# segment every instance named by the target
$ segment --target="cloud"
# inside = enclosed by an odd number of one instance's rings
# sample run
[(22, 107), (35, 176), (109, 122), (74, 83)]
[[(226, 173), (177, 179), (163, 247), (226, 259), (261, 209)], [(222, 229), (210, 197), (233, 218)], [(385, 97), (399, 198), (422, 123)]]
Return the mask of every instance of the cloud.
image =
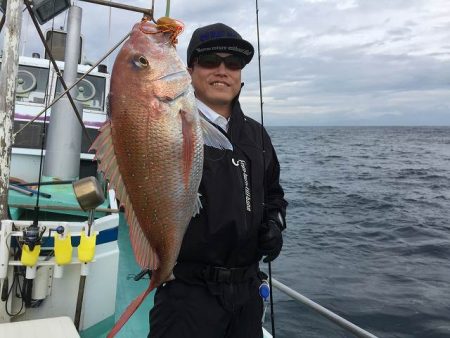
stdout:
[[(449, 21), (450, 5), (447, 0), (376, 0), (288, 0), (284, 1), (262, 0), (259, 5), (260, 39), (264, 111), (267, 123), (282, 124), (340, 124), (449, 124), (450, 81), (446, 71), (450, 65)], [(172, 0), (171, 16), (185, 22), (185, 31), (179, 38), (178, 52), (184, 61), (189, 37), (197, 27), (216, 22), (223, 22), (233, 27), (256, 47), (257, 43), (255, 2), (232, 0), (226, 2), (195, 0), (190, 1)], [(76, 1), (83, 9), (83, 22), (84, 50), (87, 59), (95, 61), (126, 34), (143, 15)], [(241, 96), (242, 105), (246, 113), (258, 119), (260, 111), (257, 55), (243, 71), (244, 87)], [(26, 41), (25, 54), (43, 50), (30, 24), (24, 16), (22, 41)], [(125, 3), (136, 6), (149, 6), (150, 0), (133, 0)], [(157, 17), (164, 15), (165, 5), (157, 1), (155, 11)], [(66, 13), (55, 18), (54, 27), (65, 25)], [(108, 60), (111, 66), (115, 55)], [(50, 21), (45, 28), (52, 26)]]

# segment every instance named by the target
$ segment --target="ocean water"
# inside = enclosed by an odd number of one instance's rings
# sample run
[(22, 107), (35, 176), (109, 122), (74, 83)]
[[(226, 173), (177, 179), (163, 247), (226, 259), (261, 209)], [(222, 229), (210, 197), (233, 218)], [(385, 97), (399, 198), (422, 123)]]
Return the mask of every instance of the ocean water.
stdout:
[[(304, 295), (380, 337), (450, 337), (450, 127), (273, 127), (268, 129), (277, 151), (282, 170), (281, 178), (289, 205), (283, 252), (272, 266), (274, 277)], [(277, 337), (351, 337), (353, 336), (275, 289), (274, 294), (275, 320)], [(265, 327), (270, 328), (270, 319), (267, 315)]]

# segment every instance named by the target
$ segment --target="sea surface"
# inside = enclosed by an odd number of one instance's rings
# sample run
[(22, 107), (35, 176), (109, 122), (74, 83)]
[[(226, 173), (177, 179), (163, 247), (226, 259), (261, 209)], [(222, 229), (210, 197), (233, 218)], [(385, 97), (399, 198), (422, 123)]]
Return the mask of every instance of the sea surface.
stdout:
[[(289, 203), (284, 248), (282, 253), (272, 266), (274, 277), (304, 295), (378, 336), (403, 338), (418, 337), (450, 337), (450, 127), (269, 127), (268, 131), (277, 150), (282, 172), (281, 179)], [(275, 324), (277, 337), (354, 337), (281, 292), (274, 290)], [(268, 309), (265, 327), (270, 330), (270, 318)]]

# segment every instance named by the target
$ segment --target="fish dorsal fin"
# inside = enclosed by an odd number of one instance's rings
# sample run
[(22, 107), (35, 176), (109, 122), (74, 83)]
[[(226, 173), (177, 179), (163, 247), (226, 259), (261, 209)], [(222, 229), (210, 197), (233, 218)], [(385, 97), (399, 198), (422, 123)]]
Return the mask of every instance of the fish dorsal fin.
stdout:
[(210, 123), (204, 115), (200, 112), (200, 118), (203, 135), (203, 140), (205, 145), (220, 149), (233, 150), (233, 146), (227, 137), (220, 131)]
[(153, 270), (157, 269), (159, 265), (159, 260), (155, 251), (151, 246), (143, 232), (138, 221), (122, 178), (119, 169), (113, 146), (110, 121), (107, 121), (100, 129), (100, 133), (89, 150), (96, 150), (95, 158), (100, 162), (98, 164), (99, 170), (103, 172), (110, 183), (111, 187), (115, 189), (117, 198), (120, 202), (120, 205), (125, 207), (125, 217), (130, 228), (129, 230), (130, 238), (136, 260), (141, 267)]

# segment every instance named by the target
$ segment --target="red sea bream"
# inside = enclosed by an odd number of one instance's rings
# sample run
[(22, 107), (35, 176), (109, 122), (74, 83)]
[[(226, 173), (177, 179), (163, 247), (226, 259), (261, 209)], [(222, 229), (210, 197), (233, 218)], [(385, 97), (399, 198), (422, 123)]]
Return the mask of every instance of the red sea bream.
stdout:
[[(130, 228), (130, 237), (135, 256), (140, 266), (153, 271), (149, 288), (136, 302), (128, 318), (152, 289), (173, 278), (172, 271), (177, 259), (184, 234), (191, 218), (199, 209), (198, 189), (202, 174), (204, 144), (231, 149), (229, 141), (199, 115), (189, 73), (175, 50), (176, 36), (182, 29), (181, 23), (164, 17), (156, 25), (148, 21), (142, 21), (134, 26), (130, 36), (117, 56), (112, 70), (109, 104), (110, 118), (91, 148), (96, 150), (99, 167), (116, 191), (116, 195), (125, 210), (125, 216)], [(126, 318), (118, 327), (113, 336), (124, 323)]]

